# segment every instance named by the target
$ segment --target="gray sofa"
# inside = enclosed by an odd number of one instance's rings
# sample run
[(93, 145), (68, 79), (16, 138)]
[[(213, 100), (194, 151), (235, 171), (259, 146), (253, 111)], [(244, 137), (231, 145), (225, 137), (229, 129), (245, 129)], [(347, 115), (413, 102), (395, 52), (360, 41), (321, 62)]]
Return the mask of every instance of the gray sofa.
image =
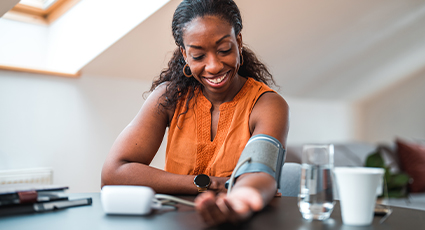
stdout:
[[(297, 196), (299, 191), (299, 186), (301, 174), (301, 163), (302, 145), (287, 145), (286, 160), (282, 169), (281, 184), (281, 192), (283, 196)], [(335, 153), (334, 154), (334, 167), (348, 166), (351, 167), (360, 166), (364, 166), (364, 163), (368, 155), (376, 150), (378, 146), (372, 144), (359, 142), (353, 142), (349, 143), (344, 143), (334, 144)], [(382, 202), (393, 206), (425, 210), (425, 193), (412, 193), (406, 198), (395, 198), (383, 199)], [(390, 145), (380, 145), (381, 149), (387, 153), (383, 155), (387, 165), (391, 165), (391, 171), (396, 171), (400, 170), (397, 160), (397, 156), (395, 156), (394, 146)]]

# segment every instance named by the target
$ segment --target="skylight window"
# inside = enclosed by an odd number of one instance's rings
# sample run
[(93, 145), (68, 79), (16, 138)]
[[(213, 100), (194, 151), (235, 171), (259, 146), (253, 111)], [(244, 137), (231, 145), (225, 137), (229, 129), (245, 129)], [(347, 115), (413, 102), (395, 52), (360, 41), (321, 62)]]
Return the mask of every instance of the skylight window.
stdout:
[(21, 0), (19, 4), (25, 5), (28, 6), (37, 8), (42, 10), (46, 10), (54, 3), (58, 1), (59, 0)]
[(4, 18), (26, 22), (32, 23), (43, 24), (49, 24), (58, 18), (66, 12), (80, 0), (21, 0), (19, 4), (18, 4), (7, 13), (4, 16)]

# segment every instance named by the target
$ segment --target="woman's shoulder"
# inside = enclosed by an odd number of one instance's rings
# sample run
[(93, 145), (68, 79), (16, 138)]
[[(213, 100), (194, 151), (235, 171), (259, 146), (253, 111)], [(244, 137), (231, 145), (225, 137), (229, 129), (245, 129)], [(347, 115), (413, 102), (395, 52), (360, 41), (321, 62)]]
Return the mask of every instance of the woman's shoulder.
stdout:
[(263, 105), (266, 106), (272, 106), (289, 107), (285, 99), (277, 92), (273, 90), (272, 90), (264, 93), (258, 100), (256, 104), (260, 107)]
[(247, 83), (253, 87), (260, 90), (264, 92), (277, 92), (270, 87), (270, 86), (263, 82), (257, 79), (250, 77), (247, 78)]
[(253, 135), (260, 134), (265, 134), (270, 135), (278, 139), (282, 143), (286, 143), (286, 138), (289, 127), (289, 106), (285, 99), (277, 92), (273, 91), (264, 93), (257, 101), (251, 113), (250, 120), (250, 130)]
[(260, 95), (255, 103), (254, 108), (253, 106), (251, 114), (254, 118), (256, 113), (261, 117), (263, 117), (264, 111), (274, 112), (278, 116), (284, 116), (289, 113), (289, 106), (285, 99), (278, 92), (274, 90), (266, 84), (262, 82), (252, 79), (253, 84), (261, 90)]
[(158, 104), (164, 103), (166, 100), (165, 94), (167, 89), (168, 82), (163, 82), (157, 86), (151, 91), (145, 101), (145, 102), (150, 101), (154, 101), (158, 102)]
[(248, 85), (247, 90), (251, 91), (253, 97), (254, 95), (255, 99), (255, 104), (258, 104), (259, 101), (268, 100), (266, 99), (260, 99), (267, 95), (266, 98), (272, 98), (279, 99), (280, 97), (281, 101), (279, 102), (283, 102), (285, 101), (281, 95), (280, 94), (265, 83), (250, 77), (248, 77), (247, 80), (246, 84)]
[(167, 86), (171, 83), (168, 81), (164, 81), (166, 82), (163, 82), (156, 86), (154, 90), (153, 91), (161, 92), (165, 93)]
[(169, 118), (168, 120), (170, 121), (173, 115), (175, 109), (175, 105), (174, 107), (169, 107), (165, 106), (167, 103), (167, 98), (166, 94), (168, 85), (169, 86), (170, 82), (166, 81), (158, 85), (149, 95), (145, 102), (151, 102), (148, 104), (154, 105), (156, 110), (160, 113), (165, 113)]
[(288, 113), (289, 109), (288, 103), (286, 101), (279, 93), (268, 86), (265, 83), (259, 82), (255, 84), (257, 84), (258, 90), (257, 97), (255, 103), (251, 109), (251, 115), (256, 114), (261, 114), (259, 115), (263, 117), (264, 111), (273, 111), (281, 113)]

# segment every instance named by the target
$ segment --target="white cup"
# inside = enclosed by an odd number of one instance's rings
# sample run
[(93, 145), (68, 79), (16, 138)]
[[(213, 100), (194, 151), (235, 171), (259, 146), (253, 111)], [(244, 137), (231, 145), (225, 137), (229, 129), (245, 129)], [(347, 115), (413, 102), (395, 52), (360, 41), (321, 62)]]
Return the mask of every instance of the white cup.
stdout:
[(380, 168), (358, 167), (336, 167), (334, 170), (339, 194), (342, 216), (343, 223), (347, 225), (363, 226), (371, 224), (373, 220), (377, 189), (382, 182), (382, 178), (384, 174), (384, 169)]

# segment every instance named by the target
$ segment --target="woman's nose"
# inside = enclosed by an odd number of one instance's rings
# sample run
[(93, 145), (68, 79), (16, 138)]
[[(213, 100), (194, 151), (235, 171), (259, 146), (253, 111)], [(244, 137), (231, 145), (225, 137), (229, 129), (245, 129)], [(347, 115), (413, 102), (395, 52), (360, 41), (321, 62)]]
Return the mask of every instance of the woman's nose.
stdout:
[(223, 64), (220, 60), (216, 55), (209, 55), (207, 59), (207, 60), (206, 64), (205, 69), (208, 73), (215, 74), (220, 72), (223, 68)]

